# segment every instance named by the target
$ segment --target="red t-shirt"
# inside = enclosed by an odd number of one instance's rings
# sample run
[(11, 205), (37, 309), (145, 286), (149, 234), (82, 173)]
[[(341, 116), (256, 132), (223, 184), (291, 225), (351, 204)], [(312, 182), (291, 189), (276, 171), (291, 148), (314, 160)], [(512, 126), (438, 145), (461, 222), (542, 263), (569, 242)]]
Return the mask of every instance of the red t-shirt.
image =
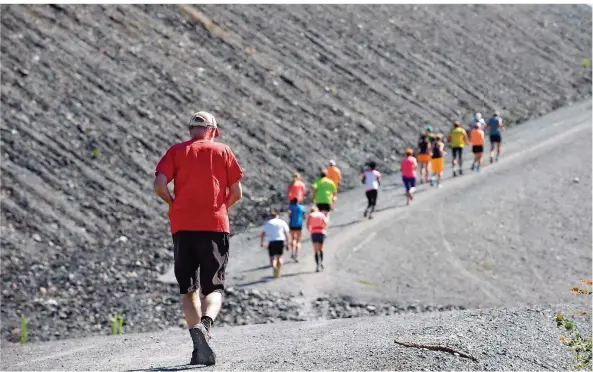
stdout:
[(230, 232), (228, 213), (226, 202), (228, 193), (227, 189), (243, 177), (243, 173), (234, 155), (229, 147), (223, 144), (205, 140), (192, 140), (172, 146), (158, 163), (155, 174), (163, 173), (169, 182), (174, 181), (174, 200), (170, 215), (171, 229), (172, 234), (178, 231), (197, 231)]

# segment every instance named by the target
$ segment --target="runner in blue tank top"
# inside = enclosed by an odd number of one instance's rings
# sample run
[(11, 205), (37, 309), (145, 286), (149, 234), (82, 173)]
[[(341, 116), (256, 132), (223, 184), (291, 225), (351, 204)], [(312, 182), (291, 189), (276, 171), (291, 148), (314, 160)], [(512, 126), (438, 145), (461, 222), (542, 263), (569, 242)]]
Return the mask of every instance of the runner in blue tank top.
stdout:
[[(500, 155), (501, 147), (501, 133), (504, 129), (503, 121), (498, 111), (496, 111), (493, 117), (489, 119), (486, 128), (488, 130), (490, 139), (491, 146), (490, 159), (490, 163), (494, 162), (495, 159), (497, 162)], [(496, 147), (496, 158), (494, 158), (494, 153)]]
[(291, 200), (289, 207), (288, 212), (290, 219), (289, 224), (290, 234), (291, 242), (290, 240), (291, 257), (294, 261), (298, 262), (298, 255), (301, 245), (301, 237), (303, 221), (305, 220), (306, 211), (305, 207), (301, 204), (299, 204), (297, 198)]

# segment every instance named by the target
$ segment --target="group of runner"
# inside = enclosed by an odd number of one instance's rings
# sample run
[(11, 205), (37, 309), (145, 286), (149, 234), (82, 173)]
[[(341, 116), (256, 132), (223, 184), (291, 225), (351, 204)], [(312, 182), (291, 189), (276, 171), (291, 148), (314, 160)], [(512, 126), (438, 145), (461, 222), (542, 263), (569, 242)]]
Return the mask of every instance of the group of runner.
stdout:
[[(279, 278), (284, 251), (290, 251), (292, 259), (297, 263), (301, 245), (302, 231), (304, 225), (310, 234), (315, 254), (316, 271), (323, 271), (323, 245), (326, 237), (330, 211), (334, 209), (340, 182), (342, 178), (341, 173), (334, 160), (330, 160), (329, 165), (311, 185), (311, 194), (314, 205), (308, 212), (303, 205), (307, 189), (299, 174), (295, 174), (292, 182), (288, 188), (289, 206), (288, 210), (289, 220), (288, 224), (280, 218), (276, 210), (272, 211), (272, 218), (265, 223), (261, 235), (261, 247), (265, 248), (265, 240), (268, 241), (268, 250), (274, 278)], [(452, 177), (463, 175), (463, 152), (465, 145), (471, 145), (474, 156), (470, 169), (481, 173), (483, 163), (482, 159), (485, 145), (485, 131), (489, 132), (491, 146), (490, 153), (490, 163), (498, 161), (501, 148), (501, 132), (505, 129), (500, 114), (496, 111), (486, 124), (480, 113), (476, 113), (471, 122), (470, 135), (461, 125), (459, 121), (454, 121), (452, 130), (448, 133), (447, 142), (452, 154)], [(420, 184), (430, 182), (430, 186), (442, 187), (445, 154), (446, 155), (444, 135), (434, 133), (432, 126), (428, 126), (425, 133), (420, 136), (417, 149), (408, 148), (400, 164), (400, 171), (405, 189), (407, 204), (411, 202), (416, 189), (417, 169), (420, 168)], [(371, 161), (363, 171), (361, 181), (364, 186), (368, 204), (363, 215), (371, 219), (376, 206), (379, 187), (381, 183), (381, 174), (376, 168), (376, 163)]]
[[(485, 144), (485, 130), (489, 133), (491, 147), (490, 152), (490, 163), (498, 161), (501, 152), (502, 132), (504, 128), (503, 120), (497, 110), (486, 124), (480, 113), (476, 113), (472, 119), (469, 136), (459, 121), (455, 121), (452, 129), (446, 138), (452, 153), (452, 177), (463, 175), (463, 152), (465, 145), (471, 145), (474, 156), (470, 169), (481, 173), (483, 162), (483, 156)], [(428, 126), (425, 133), (419, 138), (416, 161), (420, 169), (420, 183), (427, 183), (430, 177), (430, 185), (440, 187), (444, 169), (445, 146), (443, 134), (434, 134), (432, 126)], [(401, 174), (405, 177), (415, 178), (416, 166), (408, 165), (414, 162), (410, 158), (413, 154), (413, 150), (408, 149), (406, 158), (402, 162), (402, 167), (406, 167), (406, 175)], [(406, 187), (406, 193), (413, 192), (414, 187)], [(408, 155), (411, 151), (412, 155)]]
[(310, 234), (315, 254), (316, 271), (323, 271), (323, 247), (327, 232), (327, 228), (329, 221), (329, 214), (335, 205), (339, 184), (342, 178), (340, 169), (336, 165), (335, 161), (330, 160), (329, 166), (321, 172), (311, 186), (311, 193), (314, 205), (309, 211), (303, 205), (307, 189), (298, 172), (294, 174), (293, 180), (288, 189), (289, 206), (288, 210), (289, 220), (288, 224), (280, 218), (276, 210), (272, 210), (272, 218), (264, 224), (261, 235), (261, 247), (265, 248), (265, 241), (268, 240), (268, 250), (274, 278), (278, 278), (283, 262), (282, 257), (285, 251), (290, 251), (292, 259), (297, 263), (301, 245), (301, 241), (303, 226), (307, 229)]
[[(220, 134), (216, 119), (207, 111), (193, 113), (187, 125), (188, 140), (171, 146), (157, 164), (153, 186), (156, 194), (167, 204), (174, 255), (174, 269), (184, 313), (193, 347), (190, 364), (214, 365), (217, 357), (210, 344), (211, 330), (222, 306), (226, 267), (229, 259), (230, 234), (228, 210), (242, 198), (241, 180), (244, 174), (229, 146), (214, 141)], [(311, 193), (314, 204), (308, 214), (303, 204), (307, 189), (297, 172), (288, 190), (290, 222), (286, 223), (273, 211), (271, 220), (265, 223), (261, 236), (261, 247), (268, 240), (268, 250), (275, 277), (279, 278), (284, 250), (290, 250), (294, 260), (298, 261), (303, 225), (308, 229), (314, 249), (317, 271), (323, 270), (323, 246), (326, 238), (330, 212), (335, 206), (339, 185), (342, 178), (340, 171), (333, 160), (312, 184)], [(426, 182), (432, 167), (431, 185), (440, 185), (444, 164), (445, 147), (442, 135), (434, 135), (430, 126), (418, 143), (417, 161), (413, 149), (408, 149), (400, 167), (409, 203), (415, 189), (417, 163), (421, 166), (421, 183)], [(456, 123), (447, 140), (454, 153), (453, 166), (454, 176), (458, 175), (455, 165), (459, 159), (459, 174), (462, 174), (462, 153), (464, 145), (471, 143), (474, 154), (472, 168), (481, 169), (484, 146), (483, 125), (489, 130), (491, 146), (490, 161), (497, 160), (500, 153), (501, 131), (505, 128), (496, 112), (487, 124), (476, 114), (470, 136)], [(371, 219), (376, 205), (381, 176), (374, 162), (369, 162), (361, 177), (368, 203), (363, 215)], [(174, 193), (169, 190), (169, 183), (174, 183)]]

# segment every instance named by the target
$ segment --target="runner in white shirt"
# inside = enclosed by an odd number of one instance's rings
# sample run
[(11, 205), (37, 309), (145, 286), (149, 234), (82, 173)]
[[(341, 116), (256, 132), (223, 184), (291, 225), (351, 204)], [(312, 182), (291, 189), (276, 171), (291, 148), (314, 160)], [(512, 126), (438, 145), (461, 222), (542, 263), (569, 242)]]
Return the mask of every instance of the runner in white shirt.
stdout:
[(470, 129), (473, 130), (475, 124), (477, 123), (478, 125), (478, 129), (483, 129), (483, 128), (485, 125), (486, 124), (484, 118), (483, 120), (482, 114), (478, 112), (478, 114), (477, 112), (472, 120), (471, 125), (472, 128)]
[(369, 169), (364, 172), (362, 179), (362, 183), (364, 184), (366, 195), (368, 202), (367, 208), (365, 209), (364, 216), (372, 220), (372, 213), (374, 212), (377, 198), (378, 194), (378, 190), (381, 182), (381, 173), (376, 170), (376, 163), (371, 161), (368, 165), (369, 165)]
[(280, 219), (276, 210), (272, 210), (272, 218), (264, 224), (261, 236), (261, 241), (260, 245), (262, 249), (266, 246), (264, 243), (267, 237), (270, 262), (274, 270), (273, 272), (274, 278), (279, 278), (280, 274), (280, 269), (282, 265), (282, 257), (286, 244), (289, 240), (289, 229), (288, 225), (284, 220)]

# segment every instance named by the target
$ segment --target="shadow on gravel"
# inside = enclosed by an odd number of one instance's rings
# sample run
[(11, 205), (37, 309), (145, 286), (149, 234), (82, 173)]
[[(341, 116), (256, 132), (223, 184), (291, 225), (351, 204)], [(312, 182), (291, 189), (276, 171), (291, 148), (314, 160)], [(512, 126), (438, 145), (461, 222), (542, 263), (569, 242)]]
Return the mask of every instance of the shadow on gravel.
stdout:
[(262, 266), (250, 269), (241, 271), (241, 273), (245, 273), (257, 271), (266, 269), (270, 268), (270, 265), (268, 264)]
[(168, 367), (166, 366), (160, 367), (156, 367), (145, 369), (126, 370), (126, 372), (141, 372), (148, 371), (178, 371), (194, 369), (200, 368), (204, 368), (207, 366), (201, 365), (198, 366), (194, 365), (184, 364), (182, 365), (172, 366)]
[[(272, 280), (274, 280), (273, 276), (265, 276), (259, 280), (254, 281), (241, 284), (236, 286), (240, 288), (258, 284), (262, 284)], [(317, 272), (313, 271), (304, 271), (302, 272), (286, 274), (281, 274), (280, 280), (283, 278), (289, 277), (298, 276), (306, 274), (314, 274)]]

